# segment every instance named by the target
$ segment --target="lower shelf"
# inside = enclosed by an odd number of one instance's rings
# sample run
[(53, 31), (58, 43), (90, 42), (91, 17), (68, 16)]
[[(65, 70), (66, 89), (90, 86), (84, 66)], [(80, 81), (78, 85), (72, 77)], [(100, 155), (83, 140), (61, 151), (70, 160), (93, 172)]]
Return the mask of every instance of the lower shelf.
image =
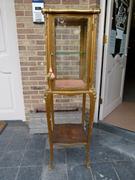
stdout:
[(54, 127), (52, 138), (53, 143), (62, 144), (86, 144), (87, 142), (87, 137), (82, 125), (83, 124), (55, 124)]

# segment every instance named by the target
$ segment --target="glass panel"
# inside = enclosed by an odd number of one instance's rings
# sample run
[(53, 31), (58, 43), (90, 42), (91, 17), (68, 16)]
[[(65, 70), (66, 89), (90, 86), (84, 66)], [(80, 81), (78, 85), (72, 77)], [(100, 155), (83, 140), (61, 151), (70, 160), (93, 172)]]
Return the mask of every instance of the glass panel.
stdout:
[(77, 80), (81, 79), (82, 80), (86, 80), (87, 76), (87, 70), (86, 53), (86, 49), (87, 29), (87, 18), (62, 17), (58, 17), (56, 18), (55, 19), (55, 66), (55, 73), (56, 79), (72, 79)]
[(120, 0), (117, 2), (114, 1), (113, 7), (112, 20), (111, 30), (110, 35), (109, 48), (109, 52), (114, 58), (118, 53), (121, 57), (125, 52), (126, 35), (128, 19), (129, 1), (125, 0)]

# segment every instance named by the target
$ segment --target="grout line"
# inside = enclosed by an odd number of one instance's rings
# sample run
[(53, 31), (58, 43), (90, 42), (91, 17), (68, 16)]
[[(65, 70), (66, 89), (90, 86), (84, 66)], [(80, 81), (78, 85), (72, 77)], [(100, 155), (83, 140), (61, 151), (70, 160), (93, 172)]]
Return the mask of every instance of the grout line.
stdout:
[(19, 166), (12, 166), (10, 167), (0, 167), (0, 169), (10, 169), (15, 168), (19, 168)]
[(27, 144), (28, 146), (29, 139), (28, 139), (25, 145), (24, 151), (23, 151), (21, 160), (20, 161), (20, 167), (22, 162), (22, 161), (24, 157), (25, 153), (27, 149)]
[(25, 148), (23, 153), (22, 154), (22, 158), (21, 158), (19, 167), (16, 175), (15, 180), (17, 180), (20, 170), (22, 161), (24, 157), (26, 150), (27, 145), (29, 141), (29, 139), (28, 139), (25, 145)]
[[(21, 166), (19, 165), (17, 166), (9, 166), (5, 167), (7, 166), (0, 167), (0, 169), (7, 169), (5, 168), (9, 169), (14, 168), (18, 168)], [(38, 167), (42, 167), (42, 165), (31, 165), (25, 166), (26, 165), (22, 166), (21, 167), (26, 168), (30, 168), (28, 167), (33, 168)]]
[(91, 164), (89, 170), (90, 171), (92, 178), (92, 180), (95, 180), (91, 167)]
[(14, 134), (9, 138), (8, 143), (5, 149), (6, 149), (6, 152), (8, 152), (9, 146), (13, 138)]
[(120, 178), (112, 162), (112, 166), (115, 172), (118, 179), (119, 180), (120, 180)]
[(13, 138), (14, 134), (13, 134), (8, 141), (8, 142), (4, 150), (5, 151), (0, 151), (3, 152), (2, 156), (0, 158), (1, 159), (5, 156), (5, 152), (9, 152), (8, 149), (8, 148), (10, 144), (11, 139)]
[(67, 160), (67, 152), (65, 148), (65, 159), (66, 171), (67, 180), (69, 179), (68, 177), (68, 173)]
[(45, 161), (46, 161), (46, 144), (47, 140), (45, 143), (44, 152), (43, 162), (41, 166), (42, 170), (41, 174), (41, 178), (39, 179), (44, 180), (44, 176), (45, 177), (47, 172), (46, 171), (47, 167), (48, 168)]
[(19, 165), (18, 170), (16, 174), (15, 180), (17, 180), (20, 170), (20, 166)]

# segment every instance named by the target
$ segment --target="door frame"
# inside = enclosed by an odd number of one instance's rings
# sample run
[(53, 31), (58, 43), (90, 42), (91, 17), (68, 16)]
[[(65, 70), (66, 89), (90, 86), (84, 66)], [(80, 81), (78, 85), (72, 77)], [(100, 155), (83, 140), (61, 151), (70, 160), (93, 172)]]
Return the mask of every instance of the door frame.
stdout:
[[(101, 103), (100, 101), (102, 86), (103, 71), (105, 64), (104, 62), (103, 64), (104, 52), (104, 45), (106, 25), (107, 21), (106, 23), (107, 4), (107, 0), (100, 0), (100, 4), (101, 12), (99, 16), (98, 36), (97, 45), (97, 56), (96, 73), (96, 86), (95, 84), (97, 94), (97, 98), (95, 107), (95, 111), (94, 122), (96, 122), (100, 121), (99, 116)], [(131, 19), (132, 13), (131, 13), (129, 17), (128, 25), (128, 29), (127, 32), (129, 32), (127, 35), (128, 40), (126, 42), (128, 46), (130, 32)], [(133, 7), (133, 0), (129, 0), (131, 1), (129, 9), (130, 8), (132, 11)], [(128, 51), (125, 55), (126, 57), (127, 55)], [(124, 89), (124, 86), (123, 87)]]
[[(19, 120), (26, 121), (25, 110), (24, 102), (23, 89), (22, 81), (21, 68), (20, 64), (19, 49), (18, 43), (17, 30), (16, 18), (15, 11), (15, 4), (14, 0), (11, 0), (10, 3), (11, 9), (10, 14), (12, 17), (12, 25), (13, 25), (12, 27), (14, 39), (15, 44), (14, 42), (15, 51), (14, 54), (16, 58), (16, 62), (17, 68), (16, 72), (18, 77), (17, 88), (18, 86), (18, 96), (20, 96), (19, 101), (20, 99), (20, 107), (19, 116), (17, 115), (16, 119), (12, 117), (10, 119), (9, 117), (1, 119), (1, 120), (8, 121), (6, 120), (11, 121), (9, 120), (13, 121), (17, 121)], [(17, 104), (16, 105), (17, 107)]]
[(101, 14), (100, 12), (99, 17), (98, 31), (97, 36), (98, 36), (97, 43), (97, 50), (96, 67), (96, 81), (95, 85), (97, 96), (96, 94), (97, 99), (96, 100), (95, 109), (94, 122), (96, 122), (97, 123), (99, 119), (99, 111), (100, 99), (101, 83), (102, 72), (103, 54), (104, 46), (103, 42), (104, 38), (105, 24), (106, 14), (106, 10), (107, 0), (100, 0), (100, 4)]

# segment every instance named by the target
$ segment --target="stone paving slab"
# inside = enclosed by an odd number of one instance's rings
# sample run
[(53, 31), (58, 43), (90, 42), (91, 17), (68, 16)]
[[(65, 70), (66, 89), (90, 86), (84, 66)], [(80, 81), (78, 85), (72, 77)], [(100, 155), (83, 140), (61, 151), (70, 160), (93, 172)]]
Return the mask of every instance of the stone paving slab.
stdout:
[(48, 168), (49, 154), (49, 147), (47, 144), (47, 134), (30, 134), (27, 126), (21, 123), (12, 123), (10, 122), (6, 128), (0, 136), (0, 142), (3, 147), (4, 148), (0, 148), (0, 180), (129, 180), (135, 180), (135, 159), (131, 151), (131, 154), (126, 154), (118, 149), (113, 147), (120, 145), (121, 148), (127, 151), (126, 147), (134, 148), (132, 142), (127, 139), (125, 140), (121, 137), (115, 134), (107, 132), (103, 130), (95, 128), (93, 130), (92, 140), (90, 153), (91, 157), (91, 166), (88, 170), (84, 164), (85, 155), (85, 151), (84, 147), (80, 147), (66, 148), (61, 147), (60, 149), (56, 147), (54, 149), (54, 169), (50, 172)]

